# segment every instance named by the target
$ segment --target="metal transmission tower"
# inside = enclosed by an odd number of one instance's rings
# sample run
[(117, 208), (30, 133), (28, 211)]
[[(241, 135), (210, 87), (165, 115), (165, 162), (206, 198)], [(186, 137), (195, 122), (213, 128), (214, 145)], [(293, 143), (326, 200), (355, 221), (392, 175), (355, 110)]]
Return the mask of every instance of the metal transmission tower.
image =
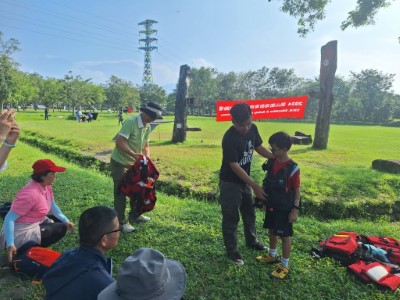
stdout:
[(147, 19), (137, 24), (139, 25), (143, 25), (146, 29), (144, 30), (139, 31), (139, 34), (143, 34), (142, 33), (146, 35), (146, 37), (142, 39), (139, 39), (139, 42), (144, 42), (146, 46), (137, 48), (145, 51), (144, 67), (142, 83), (144, 87), (152, 83), (152, 79), (151, 56), (151, 51), (152, 51), (159, 48), (155, 46), (150, 45), (159, 39), (155, 38), (151, 37), (151, 35), (158, 32), (152, 28), (153, 24), (158, 22), (154, 20)]

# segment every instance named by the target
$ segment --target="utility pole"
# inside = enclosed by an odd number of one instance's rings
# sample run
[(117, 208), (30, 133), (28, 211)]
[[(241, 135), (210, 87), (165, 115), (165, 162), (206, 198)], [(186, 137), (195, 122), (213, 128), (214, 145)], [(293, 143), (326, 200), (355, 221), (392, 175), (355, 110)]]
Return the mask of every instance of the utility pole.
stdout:
[(138, 47), (139, 50), (145, 50), (144, 67), (142, 85), (145, 87), (152, 83), (152, 79), (151, 56), (151, 52), (159, 48), (150, 44), (157, 41), (157, 38), (151, 36), (158, 31), (153, 29), (153, 24), (158, 23), (156, 20), (147, 19), (137, 24), (145, 26), (145, 30), (140, 30), (138, 35), (145, 34), (145, 38), (139, 40), (139, 42), (144, 42), (144, 47)]

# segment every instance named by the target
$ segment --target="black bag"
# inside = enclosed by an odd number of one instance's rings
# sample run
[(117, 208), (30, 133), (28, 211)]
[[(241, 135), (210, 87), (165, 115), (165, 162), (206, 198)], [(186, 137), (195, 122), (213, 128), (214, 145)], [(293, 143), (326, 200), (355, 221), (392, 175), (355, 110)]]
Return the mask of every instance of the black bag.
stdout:
[(11, 202), (6, 202), (0, 205), (0, 215), (3, 220), (4, 220), (5, 217), (9, 211), (11, 207)]
[(16, 271), (16, 272), (31, 276), (37, 279), (41, 279), (45, 273), (51, 266), (61, 255), (59, 252), (46, 248), (39, 246), (36, 242), (30, 241), (23, 245), (18, 249), (16, 254), (10, 264), (12, 270)]

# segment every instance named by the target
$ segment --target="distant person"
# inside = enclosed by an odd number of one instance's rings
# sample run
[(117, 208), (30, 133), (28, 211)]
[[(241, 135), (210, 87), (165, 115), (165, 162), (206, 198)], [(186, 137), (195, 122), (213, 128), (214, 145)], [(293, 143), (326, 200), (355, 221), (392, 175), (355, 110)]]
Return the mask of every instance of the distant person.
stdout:
[(256, 219), (252, 189), (258, 199), (265, 199), (265, 193), (262, 187), (257, 184), (250, 176), (250, 168), (254, 151), (266, 158), (273, 158), (272, 153), (263, 146), (261, 138), (256, 125), (252, 123), (252, 116), (250, 108), (246, 103), (238, 103), (233, 106), (230, 111), (233, 125), (227, 130), (223, 137), (222, 144), (223, 154), (219, 185), (220, 187), (220, 200), (222, 216), (222, 230), (225, 247), (228, 257), (235, 263), (242, 266), (244, 262), (238, 250), (237, 239), (237, 228), (241, 213), (244, 229), (244, 233), (247, 246), (253, 249), (265, 251), (266, 247), (258, 242), (255, 225)]
[(183, 299), (186, 283), (186, 273), (184, 268), (180, 262), (173, 260), (167, 260), (163, 254), (156, 250), (148, 248), (141, 248), (128, 257), (122, 264), (119, 270), (117, 280), (104, 289), (98, 296), (98, 300), (121, 300), (125, 299), (178, 300)]
[(91, 122), (93, 118), (93, 116), (91, 112), (88, 112), (87, 117), (88, 115), (88, 120), (86, 121)]
[[(263, 263), (279, 263), (276, 270), (271, 273), (271, 277), (279, 279), (284, 279), (289, 272), (289, 260), (291, 249), (291, 237), (293, 234), (293, 223), (297, 221), (300, 208), (300, 171), (298, 165), (289, 158), (288, 153), (292, 145), (292, 141), (290, 136), (283, 132), (276, 132), (269, 139), (270, 148), (275, 158), (270, 160), (263, 166), (267, 173), (264, 183), (264, 188), (267, 195), (266, 215), (264, 223), (264, 228), (268, 228), (270, 252), (256, 258)], [(277, 254), (277, 248), (278, 236), (282, 241), (282, 259)]]
[(45, 120), (49, 120), (49, 117), (48, 119), (49, 115), (49, 111), (47, 106), (46, 106), (44, 111), (45, 115)]
[(7, 165), (6, 159), (11, 151), (16, 145), (16, 142), (18, 138), (20, 133), (20, 129), (18, 124), (14, 120), (16, 113), (14, 110), (6, 109), (0, 112), (0, 142), (2, 142), (0, 149), (0, 171), (4, 171), (6, 169)]
[(116, 211), (110, 207), (102, 206), (98, 206), (87, 209), (83, 212), (79, 219), (79, 241), (80, 247), (64, 252), (60, 258), (56, 261), (46, 273), (43, 279), (43, 283), (46, 290), (46, 300), (96, 300), (99, 293), (113, 282), (112, 273), (112, 260), (105, 257), (106, 252), (116, 247), (118, 243), (121, 228), (119, 224)]
[[(32, 167), (33, 169), (32, 180), (18, 192), (12, 203), (11, 208), (5, 217), (3, 227), (0, 233), (0, 245), (1, 249), (7, 249), (8, 260), (11, 261), (13, 256), (22, 245), (29, 241), (33, 241), (44, 247), (46, 247), (59, 241), (66, 233), (67, 229), (72, 233), (75, 225), (65, 216), (55, 202), (53, 193), (52, 186), (56, 178), (55, 172), (64, 172), (67, 168), (56, 166), (50, 159), (43, 159), (35, 162)], [(49, 212), (56, 218), (56, 222), (46, 216)]]
[(82, 114), (82, 112), (78, 109), (76, 113), (76, 116), (77, 122), (81, 122)]
[(120, 110), (118, 116), (119, 122), (118, 120), (118, 125), (122, 124), (124, 120), (123, 118), (123, 114), (122, 110)]
[(134, 163), (142, 154), (150, 158), (149, 137), (151, 130), (150, 123), (158, 119), (162, 119), (161, 112), (161, 108), (159, 104), (150, 101), (145, 107), (140, 108), (141, 113), (131, 117), (124, 122), (121, 129), (115, 138), (115, 147), (112, 152), (111, 157), (111, 171), (114, 183), (114, 207), (118, 213), (118, 218), (121, 225), (122, 223), (122, 232), (127, 233), (132, 232), (135, 228), (129, 223), (138, 222), (146, 222), (150, 220), (149, 217), (141, 215), (137, 218), (133, 217), (135, 209), (133, 201), (130, 201), (131, 210), (127, 221), (125, 212), (126, 208), (126, 196), (120, 191), (119, 186), (121, 180), (125, 174)]

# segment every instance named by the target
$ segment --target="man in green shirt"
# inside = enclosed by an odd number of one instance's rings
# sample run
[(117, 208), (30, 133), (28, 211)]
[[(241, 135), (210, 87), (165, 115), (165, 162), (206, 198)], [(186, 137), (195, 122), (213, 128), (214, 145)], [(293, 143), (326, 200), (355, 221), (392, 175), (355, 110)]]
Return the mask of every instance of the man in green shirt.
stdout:
[[(118, 214), (119, 221), (122, 226), (122, 232), (126, 233), (131, 232), (135, 229), (133, 226), (129, 224), (125, 214), (126, 206), (126, 196), (120, 192), (119, 187), (120, 180), (128, 170), (141, 155), (145, 155), (146, 157), (150, 157), (149, 140), (149, 135), (151, 131), (150, 123), (158, 119), (162, 119), (161, 112), (161, 108), (159, 104), (150, 101), (145, 107), (140, 108), (141, 113), (135, 116), (128, 118), (123, 124), (121, 129), (115, 139), (115, 147), (112, 152), (111, 157), (111, 170), (114, 183), (114, 207)], [(141, 215), (139, 218), (134, 219), (128, 218), (130, 222), (146, 222), (150, 220), (149, 217)], [(130, 214), (135, 210), (132, 206)]]

